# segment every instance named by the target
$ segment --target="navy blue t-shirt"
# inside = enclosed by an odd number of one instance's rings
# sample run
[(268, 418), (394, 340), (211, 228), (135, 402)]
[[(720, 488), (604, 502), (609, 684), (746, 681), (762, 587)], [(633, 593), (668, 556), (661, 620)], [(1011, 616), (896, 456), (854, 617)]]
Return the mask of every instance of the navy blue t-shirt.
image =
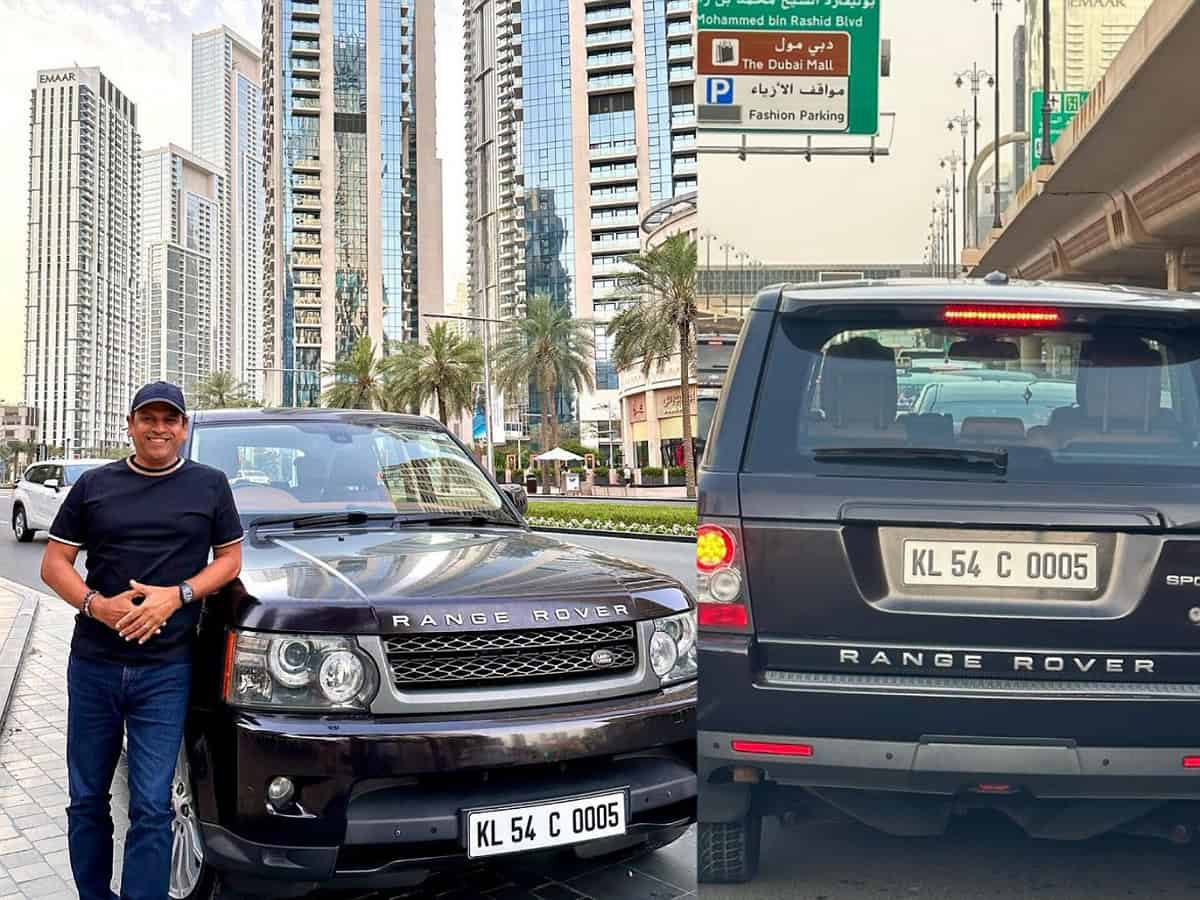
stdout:
[[(86, 550), (86, 584), (106, 597), (128, 591), (130, 579), (152, 586), (175, 586), (199, 573), (210, 562), (210, 550), (241, 541), (243, 531), (228, 480), (222, 471), (186, 459), (170, 469), (152, 472), (137, 469), (128, 458), (84, 472), (68, 493), (50, 529), (50, 539)], [(77, 615), (71, 651), (82, 658), (133, 665), (189, 660), (201, 606), (198, 600), (174, 612), (161, 632), (140, 645), (134, 640), (128, 641), (99, 620)]]

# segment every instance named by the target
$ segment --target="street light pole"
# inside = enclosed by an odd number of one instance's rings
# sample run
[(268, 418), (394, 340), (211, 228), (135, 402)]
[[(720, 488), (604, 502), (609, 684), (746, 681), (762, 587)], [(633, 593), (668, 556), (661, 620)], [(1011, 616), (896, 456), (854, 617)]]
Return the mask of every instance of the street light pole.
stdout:
[(724, 290), (724, 310), (727, 314), (729, 303), (729, 259), (730, 251), (735, 249), (732, 244), (725, 242), (721, 247), (725, 253)]
[(485, 433), (486, 461), (485, 467), (490, 474), (495, 475), (494, 451), (492, 435), (492, 416), (491, 411), (492, 399), (490, 365), (490, 324), (506, 321), (485, 317), (422, 313), (423, 318), (459, 320), (484, 323), (483, 332), (483, 360)]
[(1039, 165), (1054, 165), (1054, 160), (1050, 138), (1051, 98), (1051, 67), (1050, 60), (1051, 46), (1050, 23), (1050, 0), (1043, 0), (1042, 42), (1043, 50), (1043, 97), (1042, 120), (1042, 145)]
[[(957, 218), (959, 206), (957, 199), (958, 188), (957, 183), (957, 168), (961, 161), (956, 151), (940, 159), (940, 166), (944, 169), (948, 167), (951, 177), (949, 189), (951, 231), (951, 248), (957, 269), (958, 252), (956, 243), (957, 235)], [(965, 225), (965, 211), (963, 212), (964, 227)], [(964, 248), (965, 246), (965, 226), (964, 228)]]
[(994, 126), (995, 136), (994, 159), (995, 176), (994, 183), (994, 206), (993, 229), (999, 229), (1003, 227), (999, 206), (999, 189), (1001, 177), (1000, 166), (1000, 87), (999, 83), (1000, 49), (1000, 16), (1003, 5), (1003, 0), (992, 0), (995, 26), (994, 42), (995, 50), (995, 67), (996, 73), (994, 89), (995, 117)]
[(963, 187), (962, 220), (962, 245), (964, 249), (968, 244), (967, 211), (970, 207), (967, 201), (967, 187), (968, 183), (967, 166), (967, 138), (968, 128), (973, 122), (977, 128), (978, 122), (967, 115), (965, 109), (961, 115), (950, 118), (947, 126), (952, 133), (957, 124), (960, 128), (962, 139), (962, 151), (961, 162), (963, 177), (962, 183)]
[(701, 235), (701, 240), (705, 241), (706, 245), (706, 289), (705, 293), (707, 304), (711, 309), (711, 296), (712, 292), (711, 285), (712, 276), (711, 259), (711, 249), (713, 240), (719, 240), (719, 236), (710, 232)]

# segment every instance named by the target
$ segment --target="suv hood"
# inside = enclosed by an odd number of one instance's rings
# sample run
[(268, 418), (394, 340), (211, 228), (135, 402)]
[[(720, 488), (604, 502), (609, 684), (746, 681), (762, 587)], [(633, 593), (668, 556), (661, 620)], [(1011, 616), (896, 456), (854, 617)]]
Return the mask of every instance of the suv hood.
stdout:
[(654, 618), (688, 609), (692, 601), (678, 582), (653, 570), (519, 529), (410, 529), (393, 531), (334, 531), (260, 534), (245, 544), (241, 577), (231, 586), (234, 622), (241, 627), (271, 631), (306, 631), (312, 633), (438, 633), (547, 627)]

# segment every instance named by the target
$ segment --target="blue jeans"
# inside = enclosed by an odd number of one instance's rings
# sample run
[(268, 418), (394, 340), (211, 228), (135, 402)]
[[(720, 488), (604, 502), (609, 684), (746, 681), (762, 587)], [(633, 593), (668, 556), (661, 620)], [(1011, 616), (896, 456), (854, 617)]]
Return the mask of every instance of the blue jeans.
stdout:
[(121, 900), (166, 900), (168, 893), (172, 840), (171, 784), (183, 733), (191, 680), (190, 662), (135, 666), (93, 661), (71, 655), (68, 668), (68, 727), (67, 756), (69, 781), (68, 834), (71, 865), (80, 900), (116, 900), (109, 887), (112, 879), (113, 829), (110, 807), (112, 779), (120, 756), (123, 730), (127, 732), (128, 781), (130, 793), (129, 826), (125, 846)]

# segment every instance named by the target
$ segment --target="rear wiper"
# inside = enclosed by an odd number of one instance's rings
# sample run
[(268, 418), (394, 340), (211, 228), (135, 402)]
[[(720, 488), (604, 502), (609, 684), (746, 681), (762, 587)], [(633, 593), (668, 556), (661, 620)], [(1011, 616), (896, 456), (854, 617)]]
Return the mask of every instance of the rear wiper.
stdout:
[(852, 448), (818, 448), (814, 452), (814, 459), (819, 462), (854, 463), (888, 463), (975, 468), (987, 468), (999, 473), (1006, 472), (1008, 461), (1008, 450), (989, 451), (983, 450), (964, 450), (948, 448), (869, 447)]

